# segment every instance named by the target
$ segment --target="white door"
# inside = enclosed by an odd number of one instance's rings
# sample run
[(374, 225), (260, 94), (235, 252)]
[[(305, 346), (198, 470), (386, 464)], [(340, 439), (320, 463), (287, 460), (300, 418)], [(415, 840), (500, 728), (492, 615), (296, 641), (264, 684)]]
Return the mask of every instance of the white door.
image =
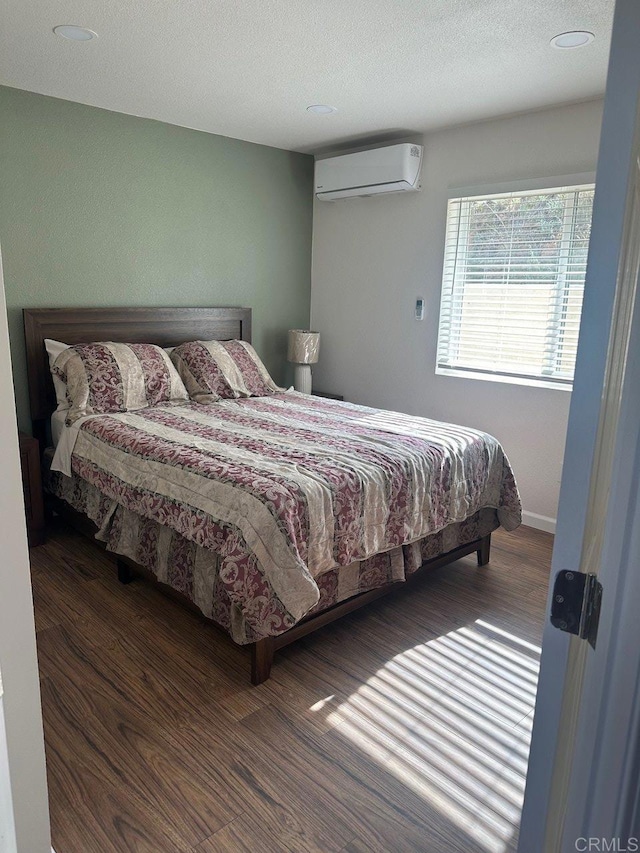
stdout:
[(22, 493), (6, 311), (0, 258), (0, 427), (0, 668), (3, 683), (0, 757), (0, 853), (50, 853), (49, 825), (42, 721), (24, 507)]
[(519, 847), (520, 853), (550, 853), (591, 850), (640, 851), (638, 799), (640, 760), (640, 619), (637, 612), (640, 599), (640, 510), (638, 499), (640, 477), (640, 299), (636, 299), (640, 258), (640, 142), (638, 112), (640, 93), (640, 8), (638, 0), (617, 0), (600, 151), (581, 332), (568, 431), (552, 575), (563, 569), (597, 574), (603, 586), (602, 612), (596, 648), (547, 624), (543, 640), (542, 660)]

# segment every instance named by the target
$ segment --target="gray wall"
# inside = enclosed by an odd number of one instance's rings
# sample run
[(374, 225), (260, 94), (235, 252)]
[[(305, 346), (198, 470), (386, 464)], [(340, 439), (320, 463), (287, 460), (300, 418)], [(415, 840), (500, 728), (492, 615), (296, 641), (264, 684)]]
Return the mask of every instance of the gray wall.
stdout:
[[(601, 100), (450, 129), (426, 137), (421, 193), (314, 203), (311, 325), (322, 333), (321, 361), (313, 371), (316, 387), (342, 394), (353, 401), (465, 424), (490, 432), (502, 442), (513, 465), (522, 495), (528, 523), (553, 529), (556, 515), (570, 397), (570, 392), (435, 375), (435, 366), (447, 199), (450, 189), (595, 171), (602, 109)], [(426, 319), (418, 323), (412, 315), (417, 295), (426, 299)]]
[(20, 427), (29, 429), (21, 312), (22, 307), (91, 306), (245, 305), (253, 308), (255, 345), (278, 382), (287, 381), (286, 329), (307, 326), (309, 318), (312, 209), (312, 157), (221, 137), (0, 86), (0, 231)]

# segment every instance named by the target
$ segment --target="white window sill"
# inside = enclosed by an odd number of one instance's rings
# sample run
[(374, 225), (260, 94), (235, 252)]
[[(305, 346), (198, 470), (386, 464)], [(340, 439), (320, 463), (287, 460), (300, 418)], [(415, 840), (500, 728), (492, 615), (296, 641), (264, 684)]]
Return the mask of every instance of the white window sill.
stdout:
[(440, 375), (469, 379), (542, 388), (568, 392), (572, 392), (572, 384), (560, 383), (541, 379), (513, 376), (497, 373), (472, 371), (461, 369), (452, 369), (441, 367), (436, 367), (435, 374)]

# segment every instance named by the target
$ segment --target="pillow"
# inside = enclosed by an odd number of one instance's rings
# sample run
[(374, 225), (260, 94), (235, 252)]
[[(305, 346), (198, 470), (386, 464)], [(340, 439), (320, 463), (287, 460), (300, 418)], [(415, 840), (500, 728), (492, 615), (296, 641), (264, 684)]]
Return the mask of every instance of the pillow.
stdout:
[(65, 350), (69, 348), (69, 345), (52, 339), (45, 339), (44, 343), (49, 360), (49, 365), (53, 381), (57, 402), (57, 411), (63, 411), (68, 409), (70, 405), (66, 393), (66, 383), (62, 380), (58, 374), (54, 372), (53, 367), (58, 356)]
[(51, 433), (52, 443), (55, 449), (56, 448), (60, 440), (63, 430), (66, 425), (66, 420), (67, 410), (57, 410), (51, 414)]
[(184, 343), (175, 348), (171, 354), (171, 358), (191, 398), (200, 403), (214, 402), (221, 399), (234, 399), (239, 397), (266, 396), (282, 390), (274, 382), (253, 347), (245, 341), (232, 340), (230, 341), (197, 341)]
[(54, 364), (53, 372), (66, 383), (66, 391), (70, 406), (67, 415), (67, 424), (71, 424), (80, 417), (87, 415), (133, 411), (169, 402), (188, 402), (188, 394), (168, 355), (160, 347), (150, 344), (131, 344), (103, 342), (77, 345), (61, 351)]

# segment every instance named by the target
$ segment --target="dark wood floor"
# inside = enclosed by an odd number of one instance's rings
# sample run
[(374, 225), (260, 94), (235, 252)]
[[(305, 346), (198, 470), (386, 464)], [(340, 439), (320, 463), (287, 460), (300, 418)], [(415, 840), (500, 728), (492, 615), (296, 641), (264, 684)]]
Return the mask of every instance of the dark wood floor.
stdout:
[(463, 853), (515, 851), (526, 769), (552, 538), (529, 528), (495, 535), (490, 566), (478, 570), (472, 557), (435, 572), (422, 582), (322, 630), (279, 653), (271, 680), (255, 689), (248, 684), (248, 654), (207, 623), (167, 598), (149, 582), (118, 585), (112, 560), (63, 526), (53, 529), (46, 545), (31, 551), (54, 848), (59, 853), (187, 853), (311, 851)]

